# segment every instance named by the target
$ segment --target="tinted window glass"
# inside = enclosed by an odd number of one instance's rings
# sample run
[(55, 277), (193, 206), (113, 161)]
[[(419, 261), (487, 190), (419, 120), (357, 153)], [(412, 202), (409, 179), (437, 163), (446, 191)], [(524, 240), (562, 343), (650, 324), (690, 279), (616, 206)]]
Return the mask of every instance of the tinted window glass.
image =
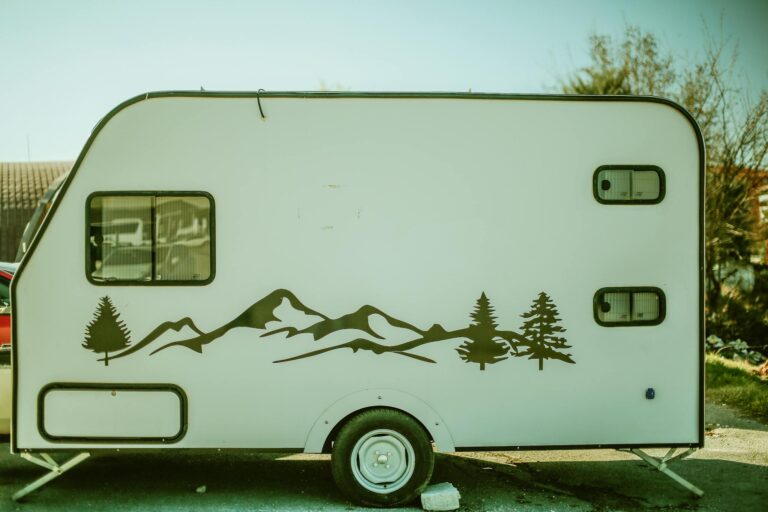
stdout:
[(177, 283), (206, 281), (212, 276), (211, 239), (212, 211), (209, 196), (199, 195), (151, 194), (99, 195), (91, 198), (88, 211), (88, 273), (93, 282), (131, 282), (135, 283), (170, 282)]
[(210, 217), (210, 205), (208, 197), (156, 197), (156, 249), (157, 261), (155, 273), (155, 280), (204, 280), (209, 278), (211, 269), (210, 255), (211, 245), (209, 225)]
[(151, 279), (152, 265), (152, 242), (151, 233), (153, 196), (98, 196), (91, 199), (89, 214), (89, 239), (90, 271), (92, 279), (102, 281), (146, 281)]

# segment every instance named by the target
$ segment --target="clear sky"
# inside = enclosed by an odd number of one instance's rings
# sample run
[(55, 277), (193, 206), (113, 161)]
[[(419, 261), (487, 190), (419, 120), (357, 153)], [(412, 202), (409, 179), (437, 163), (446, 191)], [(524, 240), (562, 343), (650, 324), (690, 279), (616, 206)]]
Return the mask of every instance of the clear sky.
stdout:
[(85, 0), (0, 0), (0, 161), (75, 159), (95, 124), (118, 103), (143, 92), (159, 90), (303, 90), (340, 87), (357, 91), (454, 91), (532, 93), (556, 91), (558, 81), (588, 62), (588, 35), (595, 32), (620, 36), (628, 23), (656, 34), (667, 48), (686, 59), (697, 59), (705, 42), (704, 25), (716, 36), (721, 32), (739, 44), (741, 78), (753, 94), (768, 87), (768, 0), (546, 0), (532, 1), (494, 0), (322, 1)]

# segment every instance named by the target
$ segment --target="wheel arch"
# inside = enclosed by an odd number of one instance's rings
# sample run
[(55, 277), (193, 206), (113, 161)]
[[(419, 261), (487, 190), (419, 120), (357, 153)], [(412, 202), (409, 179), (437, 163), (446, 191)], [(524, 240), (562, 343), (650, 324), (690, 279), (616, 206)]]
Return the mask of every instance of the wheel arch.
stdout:
[(330, 445), (339, 429), (353, 416), (366, 410), (377, 408), (387, 408), (397, 410), (410, 416), (423, 427), (435, 443), (438, 450), (444, 452), (456, 451), (453, 439), (447, 426), (443, 420), (435, 410), (425, 402), (412, 394), (397, 390), (383, 389), (378, 390), (373, 389), (356, 392), (339, 399), (328, 407), (317, 419), (310, 430), (303, 450), (307, 453), (320, 453), (330, 451)]

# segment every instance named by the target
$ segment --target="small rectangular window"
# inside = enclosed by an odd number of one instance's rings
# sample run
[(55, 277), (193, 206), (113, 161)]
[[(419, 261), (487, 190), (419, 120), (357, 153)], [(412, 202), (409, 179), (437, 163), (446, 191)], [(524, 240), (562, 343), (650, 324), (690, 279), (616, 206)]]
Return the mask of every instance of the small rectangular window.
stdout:
[(91, 195), (88, 201), (87, 264), (87, 274), (90, 281), (96, 284), (204, 284), (211, 281), (213, 276), (213, 202), (210, 195), (196, 192), (186, 193), (100, 193)]
[(593, 193), (598, 202), (605, 204), (656, 204), (662, 201), (665, 194), (665, 177), (661, 168), (654, 166), (606, 165), (598, 168), (593, 175)]
[(594, 297), (594, 318), (598, 324), (606, 327), (617, 326), (659, 325), (665, 317), (665, 297), (663, 291), (654, 287), (625, 287), (623, 288), (605, 288), (598, 290)]

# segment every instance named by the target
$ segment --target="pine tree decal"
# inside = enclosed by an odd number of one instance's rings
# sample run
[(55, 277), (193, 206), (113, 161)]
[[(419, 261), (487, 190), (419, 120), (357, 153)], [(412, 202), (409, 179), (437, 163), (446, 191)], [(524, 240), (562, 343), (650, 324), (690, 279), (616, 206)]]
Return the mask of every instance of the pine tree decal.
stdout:
[(539, 370), (543, 370), (543, 359), (557, 359), (567, 363), (576, 363), (569, 355), (559, 351), (572, 347), (566, 344), (566, 339), (558, 334), (565, 332), (564, 328), (557, 324), (560, 320), (556, 306), (545, 292), (541, 292), (533, 302), (531, 309), (527, 312), (521, 315), (525, 320), (521, 328), (523, 332), (523, 337), (528, 340), (528, 348), (516, 355), (521, 356), (529, 355), (529, 359), (539, 359)]
[(93, 319), (86, 327), (85, 338), (82, 344), (84, 348), (97, 353), (105, 353), (104, 360), (106, 366), (108, 366), (109, 356), (109, 352), (113, 352), (126, 348), (130, 345), (130, 332), (123, 321), (119, 319), (119, 314), (108, 295), (101, 298)]
[(468, 335), (469, 339), (456, 349), (461, 359), (468, 363), (479, 363), (481, 372), (485, 370), (485, 364), (493, 364), (507, 358), (508, 350), (507, 343), (495, 341), (497, 325), (495, 321), (494, 311), (489, 300), (483, 292), (477, 302), (471, 317), (475, 322), (468, 328)]

